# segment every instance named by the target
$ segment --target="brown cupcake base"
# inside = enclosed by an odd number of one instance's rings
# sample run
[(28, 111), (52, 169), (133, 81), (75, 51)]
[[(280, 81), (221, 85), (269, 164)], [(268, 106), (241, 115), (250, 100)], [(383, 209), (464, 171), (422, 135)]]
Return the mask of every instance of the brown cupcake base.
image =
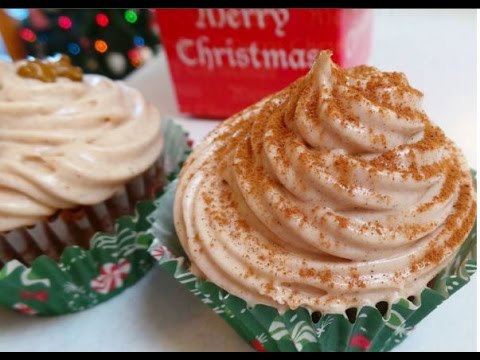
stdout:
[(12, 260), (17, 260), (29, 267), (35, 259), (42, 255), (46, 255), (54, 260), (58, 261), (65, 248), (71, 246), (78, 246), (85, 249), (89, 249), (90, 241), (95, 233), (100, 232), (110, 234), (114, 233), (115, 221), (120, 217), (134, 214), (136, 205), (142, 201), (155, 199), (158, 192), (162, 190), (166, 180), (163, 168), (163, 156), (144, 173), (130, 181), (113, 196), (102, 203), (91, 206), (83, 206), (73, 209), (59, 211), (43, 221), (31, 226), (19, 228), (8, 232), (0, 233), (0, 268)]

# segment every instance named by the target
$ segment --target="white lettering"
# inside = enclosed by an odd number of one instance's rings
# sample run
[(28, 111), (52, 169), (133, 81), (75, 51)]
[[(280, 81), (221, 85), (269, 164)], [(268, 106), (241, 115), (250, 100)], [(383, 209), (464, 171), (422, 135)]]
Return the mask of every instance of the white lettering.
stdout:
[(267, 28), (266, 27), (265, 18), (267, 10), (254, 10), (254, 14), (256, 15), (258, 27), (261, 29)]
[(197, 10), (198, 16), (197, 21), (195, 24), (196, 28), (201, 29), (205, 29), (207, 26), (205, 21), (206, 11), (205, 9), (199, 9)]
[(289, 11), (286, 9), (198, 9), (197, 12), (198, 13), (197, 20), (195, 24), (196, 28), (201, 29), (211, 28), (214, 29), (222, 29), (226, 27), (236, 30), (242, 28), (249, 29), (255, 26), (262, 30), (266, 29), (271, 17), (271, 22), (273, 23), (274, 33), (277, 37), (281, 37), (285, 36), (285, 27), (289, 20)]
[(176, 51), (180, 62), (189, 67), (202, 67), (214, 72), (216, 69), (226, 67), (244, 69), (249, 67), (255, 69), (286, 69), (299, 70), (311, 67), (319, 51), (318, 49), (312, 49), (296, 48), (289, 50), (282, 48), (269, 48), (259, 47), (258, 42), (252, 42), (245, 47), (235, 47), (235, 42), (234, 38), (227, 38), (222, 46), (212, 46), (208, 37), (203, 35), (195, 39), (181, 38), (175, 45)]
[(250, 64), (250, 58), (249, 58), (247, 50), (244, 48), (238, 48), (235, 53), (236, 53), (236, 55), (238, 67), (243, 68), (245, 68), (249, 66)]
[(293, 49), (290, 53), (288, 58), (290, 66), (293, 69), (302, 69), (306, 68), (305, 55), (305, 50), (303, 49)]
[(261, 68), (261, 64), (257, 57), (258, 53), (258, 48), (256, 43), (254, 42), (250, 45), (249, 50), (251, 57), (251, 61), (254, 68), (257, 69)]
[[(278, 37), (282, 37), (285, 36), (284, 26), (288, 23), (289, 19), (289, 11), (285, 9), (279, 9), (277, 10), (270, 10), (270, 12), (275, 24), (275, 33)], [(269, 10), (264, 10), (267, 11)]]
[(243, 23), (243, 24), (246, 29), (250, 29), (252, 25), (250, 20), (253, 13), (254, 14), (256, 10), (250, 9), (242, 9), (241, 12)]
[[(218, 18), (216, 25), (219, 29), (225, 28), (226, 20), (225, 10), (223, 9), (219, 9), (218, 12), (219, 17)], [(214, 10), (208, 10), (210, 11), (212, 15), (211, 17), (212, 21), (211, 20), (212, 27), (216, 27), (213, 25), (215, 24), (214, 15)]]
[(208, 70), (213, 70), (214, 66), (213, 63), (213, 58), (212, 51), (204, 45), (204, 43), (208, 43), (209, 39), (205, 36), (200, 36), (196, 42), (196, 46), (199, 59), (201, 65), (205, 66), (206, 65)]
[(187, 53), (188, 49), (194, 46), (194, 41), (190, 39), (181, 39), (176, 43), (176, 48), (177, 54), (180, 60), (185, 64), (190, 67), (196, 66), (198, 62), (194, 59), (196, 58), (189, 57)]
[(235, 58), (233, 51), (233, 40), (232, 38), (228, 38), (226, 41), (226, 47), (228, 62), (230, 67), (236, 67), (236, 63)]
[(284, 49), (270, 49), (268, 50), (266, 49), (261, 51), (264, 60), (265, 66), (265, 68), (269, 69), (270, 68), (279, 68), (280, 66), (284, 69), (288, 68), (288, 65), (286, 53)]
[[(223, 9), (198, 9), (198, 17), (195, 26), (200, 29), (205, 29), (209, 27), (214, 28), (223, 28), (225, 24), (225, 14)], [(214, 16), (217, 14), (218, 15), (218, 19)]]
[(240, 14), (239, 10), (235, 9), (228, 9), (226, 13), (226, 23), (233, 29), (237, 29), (241, 26), (240, 17), (239, 19)]

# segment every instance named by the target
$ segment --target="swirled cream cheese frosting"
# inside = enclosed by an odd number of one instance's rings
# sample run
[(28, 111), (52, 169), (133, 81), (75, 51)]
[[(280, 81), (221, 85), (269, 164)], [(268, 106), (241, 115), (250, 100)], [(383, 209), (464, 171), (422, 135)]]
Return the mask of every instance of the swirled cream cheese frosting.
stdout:
[(84, 75), (79, 81), (78, 72), (59, 71), (58, 78), (51, 77), (48, 83), (33, 77), (38, 73), (29, 74), (34, 76), (27, 77), (16, 74), (26, 62), (10, 63), (0, 62), (0, 232), (34, 224), (62, 209), (74, 208), (80, 205), (94, 205), (109, 198), (130, 180), (147, 170), (160, 156), (163, 146), (160, 117), (158, 111), (144, 99), (138, 91), (104, 77), (95, 75)]
[(192, 271), (251, 304), (268, 304), (280, 310), (302, 307), (326, 313), (343, 313), (347, 308), (375, 305), (383, 300), (392, 303), (399, 299), (418, 295), (452, 258), (472, 228), (476, 215), (475, 194), (469, 168), (461, 152), (427, 116), (421, 107), (422, 93), (411, 87), (402, 73), (380, 71), (374, 67), (360, 66), (345, 70), (332, 63), (330, 52), (321, 52), (308, 74), (281, 91), (229, 119), (210, 134), (196, 149), (182, 170), (175, 198), (175, 226), (181, 242), (192, 264)]

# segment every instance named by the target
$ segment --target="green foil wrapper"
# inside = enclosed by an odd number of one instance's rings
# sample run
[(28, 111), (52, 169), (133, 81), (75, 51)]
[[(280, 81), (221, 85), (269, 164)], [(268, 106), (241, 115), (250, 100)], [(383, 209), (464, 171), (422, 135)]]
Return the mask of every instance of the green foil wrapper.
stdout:
[[(144, 201), (136, 204), (134, 214), (113, 220), (115, 224), (113, 233), (97, 232), (90, 238), (88, 251), (76, 245), (66, 247), (58, 262), (46, 255), (42, 255), (35, 259), (29, 268), (17, 260), (8, 261), (0, 270), (0, 305), (30, 315), (57, 315), (78, 312), (104, 302), (119, 294), (142, 278), (152, 268), (154, 261), (147, 251), (153, 237), (146, 232), (150, 226), (146, 217), (155, 209), (153, 201)], [(162, 123), (165, 141), (162, 159), (165, 182), (174, 179), (181, 165), (190, 152), (185, 131), (179, 126), (174, 124), (170, 119)], [(47, 245), (43, 244), (38, 246), (46, 254), (50, 253)], [(85, 219), (79, 218), (76, 222), (85, 227)], [(28, 237), (30, 242), (35, 242), (34, 234)], [(54, 222), (61, 227), (61, 217)], [(49, 227), (53, 222), (44, 225)]]
[(149, 251), (163, 269), (169, 273), (234, 328), (240, 336), (258, 351), (317, 352), (344, 352), (389, 351), (404, 340), (411, 330), (440, 304), (469, 281), (470, 277), (476, 270), (476, 225), (449, 266), (435, 278), (430, 288), (426, 288), (414, 302), (404, 299), (390, 306), (384, 317), (376, 307), (364, 307), (359, 310), (353, 324), (346, 316), (335, 314), (325, 314), (320, 317), (313, 315), (305, 308), (287, 311), (282, 315), (273, 307), (262, 305), (249, 307), (244, 300), (230, 294), (210, 282), (199, 279), (189, 271), (189, 263), (176, 234), (173, 219), (173, 206), (177, 180), (167, 187), (164, 195), (155, 202), (156, 209), (149, 217), (152, 226), (149, 232), (155, 237)]

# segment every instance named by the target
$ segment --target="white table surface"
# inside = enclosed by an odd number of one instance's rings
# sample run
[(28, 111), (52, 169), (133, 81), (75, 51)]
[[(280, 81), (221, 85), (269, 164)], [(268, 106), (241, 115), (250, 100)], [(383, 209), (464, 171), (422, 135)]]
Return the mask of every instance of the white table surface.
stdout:
[[(251, 351), (249, 347), (217, 316), (160, 269), (156, 269), (138, 284), (110, 302), (82, 313), (54, 318), (30, 318), (0, 308), (0, 351), (232, 351)], [(373, 48), (369, 63), (384, 70), (401, 71), (406, 72), (411, 84), (426, 94), (424, 105), (427, 112), (464, 151), (470, 164), (476, 166), (475, 133), (476, 107), (476, 46), (475, 35), (476, 15), (474, 10), (380, 10), (375, 13)], [(473, 280), (422, 322), (395, 351), (474, 351), (476, 347), (476, 275)], [(166, 114), (171, 115), (190, 132), (196, 143), (219, 122), (205, 120), (201, 121), (183, 118), (177, 112), (165, 57), (161, 54), (129, 79), (129, 83), (139, 89)]]

